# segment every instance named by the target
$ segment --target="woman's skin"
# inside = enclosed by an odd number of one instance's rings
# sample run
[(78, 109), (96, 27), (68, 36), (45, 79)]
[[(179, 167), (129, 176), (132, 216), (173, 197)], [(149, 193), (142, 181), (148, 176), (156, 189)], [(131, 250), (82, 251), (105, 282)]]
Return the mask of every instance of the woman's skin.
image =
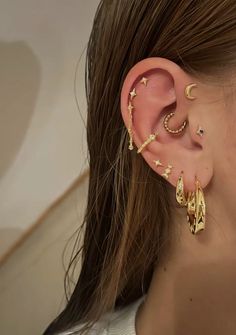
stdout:
[[(155, 57), (141, 60), (130, 70), (123, 85), (121, 96), (121, 112), (127, 129), (129, 124), (129, 114), (127, 108), (130, 92), (135, 86), (137, 95), (133, 100), (133, 124), (135, 148), (140, 146), (150, 134), (158, 129), (159, 135), (156, 141), (150, 143), (141, 154), (143, 158), (156, 173), (162, 174), (169, 163), (174, 167), (168, 181), (173, 187), (173, 200), (177, 179), (183, 169), (185, 190), (190, 191), (195, 189), (195, 175), (200, 182), (204, 192), (207, 209), (206, 226), (205, 230), (196, 235), (191, 235), (186, 219), (186, 208), (175, 208), (175, 202), (173, 202), (174, 217), (172, 246), (163, 256), (160, 264), (156, 267), (146, 299), (139, 309), (136, 318), (136, 335), (186, 335), (236, 334), (236, 207), (235, 203), (236, 191), (236, 120), (234, 95), (234, 87), (229, 91), (229, 86), (234, 84), (234, 78), (227, 76), (225, 82), (218, 80), (215, 84), (203, 80), (199, 81), (185, 73), (178, 65), (164, 58)], [(172, 111), (176, 113), (169, 123), (170, 128), (178, 128), (184, 120), (188, 120), (188, 125), (184, 132), (177, 136), (167, 133), (163, 126), (163, 116)], [(191, 101), (184, 96), (185, 86), (191, 83), (197, 83), (197, 87), (192, 89), (192, 95), (197, 98)], [(160, 159), (164, 166), (157, 168), (153, 162), (154, 159)], [(202, 137), (196, 134), (199, 125), (205, 130)], [(138, 82), (143, 76), (148, 78), (147, 86)]]

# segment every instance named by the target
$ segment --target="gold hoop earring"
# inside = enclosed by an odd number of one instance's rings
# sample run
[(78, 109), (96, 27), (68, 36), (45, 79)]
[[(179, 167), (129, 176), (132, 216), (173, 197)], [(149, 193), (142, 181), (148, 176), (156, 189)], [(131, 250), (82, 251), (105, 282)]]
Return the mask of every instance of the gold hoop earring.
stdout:
[(170, 118), (174, 116), (175, 114), (176, 113), (172, 112), (168, 114), (167, 114), (164, 119), (163, 123), (164, 125), (164, 129), (165, 127), (166, 131), (172, 134), (178, 134), (182, 132), (186, 126), (187, 125), (187, 121), (184, 121), (184, 122), (180, 128), (174, 130), (169, 128), (168, 123)]
[(188, 192), (187, 207), (187, 219), (191, 233), (196, 234), (201, 231), (205, 229), (206, 213), (206, 207), (203, 190), (202, 189), (199, 181), (197, 179), (195, 183), (196, 187), (196, 188), (195, 192)]
[(183, 175), (183, 171), (181, 171), (181, 174), (178, 179), (176, 187), (176, 199), (179, 204), (184, 207), (185, 206), (187, 205), (187, 200), (185, 194), (184, 188)]

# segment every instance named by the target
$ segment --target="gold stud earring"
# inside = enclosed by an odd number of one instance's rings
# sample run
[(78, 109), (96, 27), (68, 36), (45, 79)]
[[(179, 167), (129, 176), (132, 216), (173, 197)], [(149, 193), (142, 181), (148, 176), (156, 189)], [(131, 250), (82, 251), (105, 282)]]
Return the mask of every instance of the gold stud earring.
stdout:
[(197, 134), (198, 135), (202, 137), (204, 134), (204, 129), (200, 126), (198, 126), (198, 128), (196, 132)]
[(147, 85), (147, 81), (150, 80), (146, 78), (144, 77), (143, 77), (140, 82), (141, 83), (145, 85), (146, 87)]
[(168, 180), (170, 174), (171, 174), (173, 166), (172, 165), (168, 165), (166, 169), (165, 169), (163, 174), (161, 175)]
[(150, 143), (155, 140), (158, 134), (158, 132), (157, 132), (153, 134), (150, 134), (147, 140), (141, 145), (137, 151), (137, 153), (139, 153)]
[(157, 167), (162, 166), (163, 166), (163, 165), (159, 159), (157, 160), (153, 160), (153, 161)]
[(197, 87), (197, 84), (193, 83), (190, 84), (185, 87), (185, 95), (187, 99), (192, 100), (196, 99), (196, 97), (192, 96), (191, 97), (191, 92), (192, 88)]
[(206, 205), (204, 197), (204, 194), (199, 181), (196, 178), (195, 185), (196, 188), (194, 192), (188, 192), (187, 207), (187, 219), (191, 233), (196, 234), (201, 231), (205, 229), (206, 215)]
[(181, 171), (181, 174), (178, 179), (176, 187), (176, 199), (178, 203), (182, 206), (186, 206), (187, 204), (187, 200), (185, 194), (184, 188), (183, 175), (183, 171)]
[(129, 94), (130, 94), (131, 99), (132, 101), (134, 97), (137, 96), (136, 89), (135, 87)]

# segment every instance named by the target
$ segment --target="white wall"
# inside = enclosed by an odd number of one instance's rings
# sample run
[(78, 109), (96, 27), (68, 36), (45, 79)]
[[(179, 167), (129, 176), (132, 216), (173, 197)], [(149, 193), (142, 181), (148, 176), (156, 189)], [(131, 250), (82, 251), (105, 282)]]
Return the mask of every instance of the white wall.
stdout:
[[(0, 150), (1, 154), (0, 167), (0, 256), (5, 252), (57, 197), (61, 195), (86, 167), (86, 153), (85, 130), (80, 114), (76, 105), (73, 88), (76, 64), (83, 50), (86, 46), (98, 0), (10, 0), (0, 0), (0, 135)], [(86, 108), (84, 92), (84, 56), (79, 67), (77, 82), (78, 87), (77, 94), (80, 104), (81, 112), (86, 119)]]

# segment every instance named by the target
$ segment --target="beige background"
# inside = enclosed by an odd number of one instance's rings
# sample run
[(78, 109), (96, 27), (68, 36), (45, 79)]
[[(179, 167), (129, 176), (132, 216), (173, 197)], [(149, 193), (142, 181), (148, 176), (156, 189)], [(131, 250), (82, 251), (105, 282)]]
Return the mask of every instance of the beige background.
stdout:
[(0, 167), (0, 259), (7, 251), (35, 221), (47, 207), (65, 191), (87, 167), (86, 158), (86, 147), (84, 122), (86, 118), (86, 108), (84, 90), (84, 66), (85, 54), (82, 55), (77, 74), (77, 95), (80, 107), (80, 113), (77, 107), (74, 92), (74, 77), (78, 60), (86, 46), (98, 0), (20, 0), (0, 0), (1, 7), (0, 14), (0, 150), (1, 154)]
[[(5, 260), (0, 266), (0, 334), (9, 335), (35, 335), (40, 334), (61, 309), (64, 303), (63, 283), (64, 275), (62, 253), (69, 239), (80, 225), (84, 212), (87, 188), (86, 135), (84, 123), (86, 119), (86, 107), (84, 91), (84, 53), (79, 64), (77, 76), (77, 96), (79, 101), (80, 113), (77, 107), (74, 92), (74, 77), (78, 60), (86, 46), (98, 0), (52, 0), (48, 1), (26, 0), (0, 0), (1, 7), (0, 16), (0, 148), (1, 152), (0, 169), (0, 259)], [(66, 251), (66, 265), (74, 241), (72, 237)], [(47, 210), (59, 197), (63, 197), (51, 210)], [(9, 250), (15, 250), (8, 258), (4, 257)], [(27, 232), (31, 232), (26, 239), (21, 239)], [(23, 241), (19, 247), (18, 241)]]

